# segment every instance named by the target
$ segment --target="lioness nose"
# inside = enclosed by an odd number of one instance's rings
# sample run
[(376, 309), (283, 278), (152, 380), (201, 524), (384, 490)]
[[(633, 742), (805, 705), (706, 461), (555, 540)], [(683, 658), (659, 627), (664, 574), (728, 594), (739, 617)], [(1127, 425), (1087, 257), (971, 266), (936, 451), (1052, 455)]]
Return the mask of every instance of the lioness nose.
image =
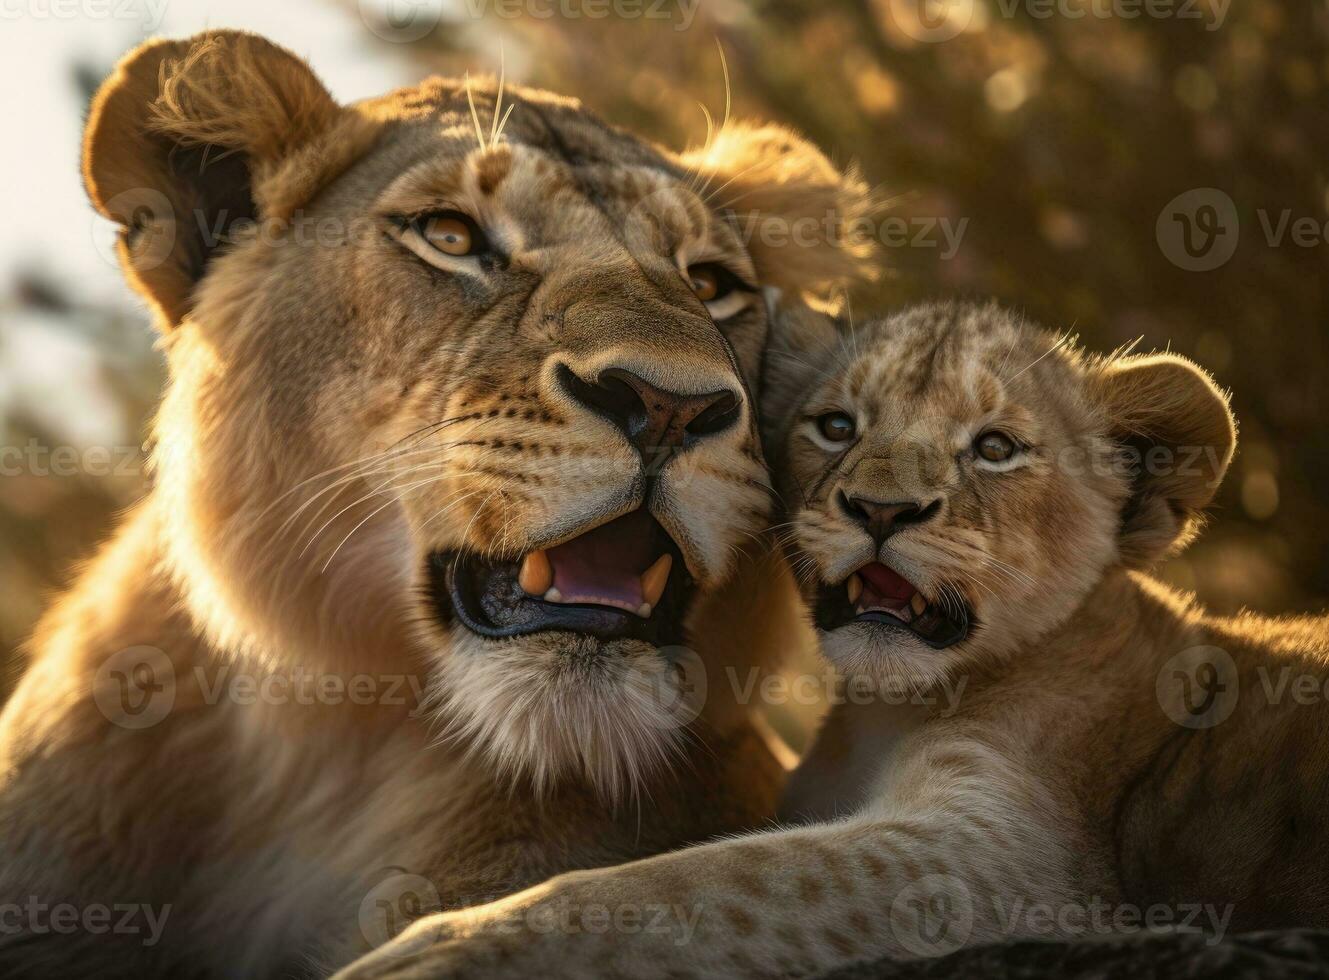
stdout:
[(626, 368), (603, 369), (592, 383), (584, 380), (566, 367), (560, 367), (559, 375), (565, 389), (574, 399), (616, 425), (645, 458), (650, 459), (687, 448), (700, 440), (731, 428), (739, 420), (741, 401), (733, 390), (720, 390), (699, 394), (686, 394), (664, 389)]
[(849, 517), (864, 526), (879, 546), (904, 525), (920, 523), (931, 518), (940, 509), (940, 500), (934, 500), (926, 505), (911, 500), (883, 502), (860, 496), (850, 496), (840, 491), (841, 504)]

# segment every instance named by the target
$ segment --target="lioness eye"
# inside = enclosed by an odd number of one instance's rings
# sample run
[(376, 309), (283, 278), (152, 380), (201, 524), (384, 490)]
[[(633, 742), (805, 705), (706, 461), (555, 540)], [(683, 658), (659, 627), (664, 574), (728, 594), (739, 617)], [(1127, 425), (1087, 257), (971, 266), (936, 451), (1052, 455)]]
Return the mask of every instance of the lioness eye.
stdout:
[(817, 421), (819, 431), (828, 440), (834, 442), (846, 442), (854, 437), (856, 429), (855, 421), (848, 415), (840, 412), (832, 412), (819, 417)]
[(979, 436), (975, 442), (975, 452), (984, 459), (991, 462), (1003, 462), (1008, 460), (1014, 455), (1016, 448), (1015, 443), (1003, 433), (995, 431), (990, 431)]
[(717, 263), (709, 262), (690, 266), (686, 273), (687, 281), (697, 297), (705, 304), (712, 318), (718, 322), (730, 318), (749, 306), (754, 293), (753, 289), (722, 265)]
[(417, 228), (421, 236), (436, 249), (446, 254), (459, 257), (475, 254), (483, 250), (483, 236), (472, 220), (457, 212), (443, 212), (418, 219)]
[(721, 297), (723, 285), (719, 271), (713, 264), (703, 264), (690, 267), (688, 271), (689, 282), (697, 297), (704, 303), (713, 301)]

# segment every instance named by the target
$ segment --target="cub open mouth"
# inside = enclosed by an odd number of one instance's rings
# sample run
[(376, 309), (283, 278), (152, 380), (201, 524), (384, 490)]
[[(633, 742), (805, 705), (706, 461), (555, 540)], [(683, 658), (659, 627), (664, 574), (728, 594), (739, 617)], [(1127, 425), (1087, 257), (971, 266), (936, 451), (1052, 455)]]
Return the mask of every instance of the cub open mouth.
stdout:
[(429, 580), (432, 599), (444, 623), (455, 617), (468, 629), (484, 637), (496, 639), (550, 630), (589, 635), (602, 639), (636, 639), (658, 646), (683, 642), (682, 622), (693, 586), (676, 543), (646, 509), (639, 509), (551, 548), (532, 551), (517, 559), (492, 559), (473, 552), (434, 552), (429, 559)]
[(884, 564), (872, 562), (850, 575), (843, 584), (821, 586), (815, 612), (816, 626), (828, 632), (850, 623), (873, 623), (910, 632), (934, 649), (944, 649), (967, 638), (974, 616), (966, 604), (928, 598), (905, 578)]

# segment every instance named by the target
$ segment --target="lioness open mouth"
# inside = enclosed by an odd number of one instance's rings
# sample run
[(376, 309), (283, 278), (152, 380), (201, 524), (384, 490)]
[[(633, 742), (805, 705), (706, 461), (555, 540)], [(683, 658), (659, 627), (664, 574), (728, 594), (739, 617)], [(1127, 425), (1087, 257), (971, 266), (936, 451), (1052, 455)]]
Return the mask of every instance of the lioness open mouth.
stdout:
[(472, 552), (435, 552), (429, 558), (429, 579), (434, 605), (445, 622), (454, 616), (471, 632), (496, 640), (550, 630), (593, 636), (604, 640), (635, 639), (659, 646), (683, 642), (683, 618), (693, 586), (676, 543), (648, 511), (641, 508), (548, 549), (532, 550), (519, 559), (491, 559)]
[(966, 603), (929, 598), (896, 571), (879, 562), (871, 562), (850, 575), (846, 581), (838, 585), (822, 585), (815, 610), (816, 626), (828, 632), (851, 623), (871, 623), (910, 632), (934, 649), (944, 649), (965, 639), (970, 632), (973, 615)]

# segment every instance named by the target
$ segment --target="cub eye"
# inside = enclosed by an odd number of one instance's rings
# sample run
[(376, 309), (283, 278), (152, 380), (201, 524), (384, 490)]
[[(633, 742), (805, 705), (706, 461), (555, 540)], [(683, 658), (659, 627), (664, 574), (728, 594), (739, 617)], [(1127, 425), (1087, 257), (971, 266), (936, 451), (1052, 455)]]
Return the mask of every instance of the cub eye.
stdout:
[(841, 412), (833, 412), (820, 416), (817, 420), (818, 431), (829, 441), (839, 443), (848, 441), (856, 435), (856, 424), (850, 416)]
[(460, 257), (478, 254), (488, 250), (482, 233), (474, 221), (459, 212), (449, 211), (424, 216), (415, 220), (414, 225), (416, 232), (431, 246), (444, 254)]
[(1008, 460), (1015, 454), (1016, 446), (1013, 440), (1003, 433), (996, 431), (990, 431), (980, 435), (975, 441), (974, 446), (976, 453), (982, 458), (990, 462), (1004, 462)]

